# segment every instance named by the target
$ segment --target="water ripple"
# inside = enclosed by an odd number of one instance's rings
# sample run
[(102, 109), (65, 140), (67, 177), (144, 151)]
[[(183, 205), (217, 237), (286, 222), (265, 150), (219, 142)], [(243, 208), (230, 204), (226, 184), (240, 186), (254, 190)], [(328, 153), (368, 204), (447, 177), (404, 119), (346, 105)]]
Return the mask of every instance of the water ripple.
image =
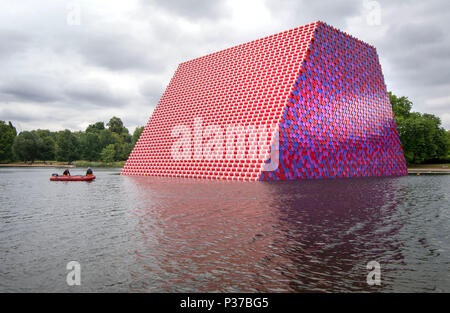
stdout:
[[(0, 174), (0, 291), (74, 291), (65, 283), (66, 263), (73, 259), (82, 264), (82, 284), (77, 291), (162, 292), (247, 292), (362, 291), (450, 291), (449, 262), (450, 200), (448, 190), (450, 176), (413, 176), (398, 178), (368, 178), (266, 183), (236, 183), (211, 181), (118, 176), (116, 170), (96, 170), (97, 180), (91, 183), (50, 182), (48, 178), (54, 170), (42, 169), (1, 169)], [(366, 264), (373, 259), (382, 265), (382, 286), (368, 286), (366, 282)]]

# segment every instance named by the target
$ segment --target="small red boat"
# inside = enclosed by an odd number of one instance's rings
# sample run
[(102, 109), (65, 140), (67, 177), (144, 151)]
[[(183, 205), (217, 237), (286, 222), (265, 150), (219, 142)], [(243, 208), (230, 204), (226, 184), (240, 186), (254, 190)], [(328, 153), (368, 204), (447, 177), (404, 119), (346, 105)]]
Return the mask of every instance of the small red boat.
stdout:
[(97, 177), (93, 175), (89, 176), (83, 176), (79, 175), (77, 176), (54, 176), (50, 177), (50, 180), (53, 181), (91, 181), (95, 179)]

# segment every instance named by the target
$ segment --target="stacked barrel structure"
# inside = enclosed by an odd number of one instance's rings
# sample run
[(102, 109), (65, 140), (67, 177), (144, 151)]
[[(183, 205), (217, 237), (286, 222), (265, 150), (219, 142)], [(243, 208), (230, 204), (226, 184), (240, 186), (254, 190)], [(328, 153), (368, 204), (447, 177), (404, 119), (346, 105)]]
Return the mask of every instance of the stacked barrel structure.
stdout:
[[(260, 180), (283, 180), (369, 176), (399, 176), (407, 174), (405, 161), (377, 53), (375, 48), (322, 22), (316, 22), (234, 47), (180, 64), (122, 170), (123, 175), (144, 175), (253, 181)], [(239, 126), (233, 139), (238, 147), (229, 154), (224, 137), (231, 125)], [(193, 147), (184, 149), (182, 157), (174, 157), (174, 146), (180, 143)], [(248, 144), (255, 134), (260, 136), (257, 149)], [(185, 130), (192, 130), (192, 136), (185, 136), (180, 142), (180, 126)]]

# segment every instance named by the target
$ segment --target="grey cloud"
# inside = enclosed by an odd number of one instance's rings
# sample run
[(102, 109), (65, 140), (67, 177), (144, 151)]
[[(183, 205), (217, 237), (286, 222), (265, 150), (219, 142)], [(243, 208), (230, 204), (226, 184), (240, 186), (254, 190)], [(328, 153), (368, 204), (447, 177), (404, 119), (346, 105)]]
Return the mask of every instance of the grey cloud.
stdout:
[(147, 111), (146, 114), (143, 115), (142, 118), (134, 118), (126, 116), (122, 119), (124, 123), (124, 125), (130, 125), (127, 127), (129, 130), (130, 134), (134, 134), (133, 133), (136, 127), (138, 127), (145, 126), (151, 114), (151, 111)]
[(362, 1), (355, 0), (345, 1), (328, 0), (326, 1), (303, 1), (301, 7), (298, 8), (301, 10), (305, 10), (313, 16), (317, 16), (316, 20), (321, 20), (329, 24), (334, 25), (337, 27), (341, 27), (346, 18), (360, 14), (362, 6)]
[(222, 0), (185, 0), (181, 1), (177, 0), (141, 0), (141, 2), (144, 6), (148, 6), (161, 8), (170, 14), (190, 19), (206, 18), (209, 19), (216, 19), (220, 17), (226, 16), (229, 14), (229, 10), (226, 5), (226, 1)]
[(389, 33), (389, 37), (396, 39), (396, 44), (402, 47), (408, 46), (409, 47), (421, 46), (426, 45), (440, 41), (444, 39), (444, 30), (436, 24), (424, 25), (420, 23), (408, 23), (402, 24), (396, 23), (390, 28)]
[(49, 84), (49, 81), (42, 80), (37, 78), (32, 78), (28, 77), (27, 79), (15, 79), (8, 81), (0, 83), (0, 100), (5, 102), (10, 101), (40, 102), (41, 103), (48, 102), (52, 102), (61, 98), (58, 92), (54, 87), (54, 85)]
[[(13, 121), (11, 122), (15, 125), (23, 123), (35, 123), (41, 121), (45, 121), (47, 125), (47, 123), (64, 123), (64, 119), (62, 119), (60, 114), (54, 114), (51, 110), (47, 110), (45, 104), (22, 105), (19, 104), (9, 105), (8, 106), (2, 105), (0, 107), (0, 120)], [(48, 126), (44, 125), (40, 125), (36, 128), (47, 128)]]
[(442, 113), (444, 113), (448, 111), (450, 107), (450, 95), (449, 97), (437, 98), (433, 98), (429, 99), (426, 101), (428, 106), (429, 107), (433, 109), (438, 111), (442, 111)]
[(84, 34), (74, 47), (91, 64), (113, 70), (124, 70), (131, 69), (144, 71), (159, 72), (163, 70), (165, 65), (157, 54), (157, 49), (154, 48), (147, 42), (134, 38), (132, 34), (120, 34), (95, 32), (90, 34)]
[(13, 124), (17, 122), (28, 122), (32, 121), (37, 118), (36, 117), (35, 115), (31, 114), (22, 114), (13, 109), (8, 108), (4, 109), (0, 109), (0, 120), (11, 121), (13, 121)]
[(444, 61), (440, 62), (424, 60), (424, 59), (415, 54), (406, 54), (394, 56), (390, 59), (396, 63), (392, 66), (395, 72), (392, 75), (397, 78), (400, 84), (412, 87), (414, 86), (423, 92), (424, 88), (433, 86), (448, 85), (450, 81), (450, 62)]
[(54, 106), (63, 106), (72, 107), (74, 104), (80, 107), (93, 106), (98, 106), (119, 107), (127, 104), (133, 96), (118, 92), (110, 87), (107, 82), (98, 80), (74, 81), (67, 83), (63, 81), (58, 81), (58, 77), (49, 78), (42, 76), (34, 76), (36, 77), (25, 79), (14, 79), (0, 84), (0, 102), (6, 103), (10, 102), (43, 103)]
[[(390, 90), (389, 82), (400, 89), (393, 92), (400, 92), (409, 97), (414, 102), (413, 110), (438, 114), (450, 112), (450, 106), (437, 108), (425, 104), (427, 99), (436, 97), (449, 96), (448, 87), (450, 83), (450, 61), (448, 57), (450, 50), (450, 37), (447, 30), (448, 26), (449, 11), (443, 8), (435, 0), (434, 5), (429, 3), (411, 2), (401, 10), (394, 3), (384, 2), (382, 6), (384, 14), (383, 21), (393, 20), (387, 25), (388, 31), (382, 39), (374, 43), (379, 53), (388, 64), (390, 69), (389, 73), (384, 73)], [(450, 125), (445, 125), (448, 129)]]
[(337, 0), (312, 1), (298, 0), (266, 0), (266, 3), (275, 17), (283, 19), (288, 19), (295, 25), (300, 26), (304, 24), (320, 20), (335, 27), (341, 27), (345, 26), (345, 19), (360, 14), (363, 2), (358, 0), (339, 1)]
[(148, 99), (149, 98), (153, 100), (154, 101), (158, 101), (162, 95), (164, 91), (164, 85), (163, 87), (161, 83), (156, 80), (146, 80), (139, 88), (139, 90), (142, 95)]
[(75, 104), (81, 106), (96, 106), (119, 107), (126, 105), (130, 100), (127, 95), (121, 94), (114, 90), (105, 82), (101, 81), (90, 80), (88, 81), (84, 81), (72, 83), (66, 86), (63, 93)]
[(169, 22), (171, 20), (161, 19), (162, 20), (153, 21), (150, 26), (151, 34), (153, 40), (159, 43), (155, 50), (159, 50), (164, 56), (163, 58), (169, 62), (173, 67), (172, 71), (174, 71), (178, 63), (229, 47), (243, 42), (237, 40), (241, 35), (236, 33), (228, 24), (215, 29), (214, 24), (206, 23), (201, 23), (202, 26), (201, 31), (190, 32), (180, 28), (177, 24)]
[(8, 57), (20, 52), (24, 51), (26, 49), (27, 45), (31, 40), (30, 36), (25, 33), (17, 31), (4, 29), (0, 29), (0, 43), (1, 41), (0, 50), (0, 57)]

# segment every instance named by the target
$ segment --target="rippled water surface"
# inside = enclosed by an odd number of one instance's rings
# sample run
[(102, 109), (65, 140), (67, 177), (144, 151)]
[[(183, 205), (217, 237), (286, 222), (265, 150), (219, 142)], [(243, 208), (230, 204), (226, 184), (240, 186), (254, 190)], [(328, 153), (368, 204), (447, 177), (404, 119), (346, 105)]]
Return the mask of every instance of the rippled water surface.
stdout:
[[(50, 292), (54, 291), (185, 292), (222, 292), (387, 291), (450, 291), (450, 176), (412, 176), (397, 178), (364, 178), (268, 183), (244, 183), (120, 176), (118, 170), (96, 170), (97, 179), (93, 182), (50, 182), (49, 178), (54, 169), (34, 169), (0, 168), (0, 291)], [(81, 286), (69, 287), (66, 282), (66, 263), (76, 259), (81, 265)], [(368, 261), (378, 261), (381, 265), (381, 286), (369, 286), (366, 282)], [(72, 174), (82, 174), (75, 169)]]

